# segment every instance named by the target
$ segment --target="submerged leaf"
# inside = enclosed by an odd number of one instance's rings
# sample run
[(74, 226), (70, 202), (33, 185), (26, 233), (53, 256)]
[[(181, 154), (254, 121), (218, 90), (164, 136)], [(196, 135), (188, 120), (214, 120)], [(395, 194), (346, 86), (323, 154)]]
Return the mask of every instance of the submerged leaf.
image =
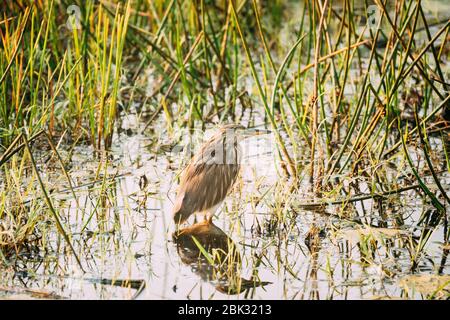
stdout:
[(450, 275), (419, 274), (421, 275), (409, 275), (405, 276), (399, 280), (399, 286), (407, 290), (411, 290), (428, 296), (431, 298), (442, 298), (450, 296)]
[(353, 243), (359, 242), (360, 238), (363, 236), (371, 236), (375, 239), (381, 240), (382, 239), (398, 237), (408, 235), (408, 232), (404, 230), (398, 229), (382, 228), (378, 228), (363, 227), (355, 229), (340, 230), (337, 235), (337, 238), (347, 240)]

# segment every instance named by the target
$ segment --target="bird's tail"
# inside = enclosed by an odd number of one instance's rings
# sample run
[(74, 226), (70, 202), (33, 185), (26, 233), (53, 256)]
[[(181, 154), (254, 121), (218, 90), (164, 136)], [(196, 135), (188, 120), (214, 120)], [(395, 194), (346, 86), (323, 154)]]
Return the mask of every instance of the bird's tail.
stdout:
[(176, 224), (180, 224), (182, 223), (186, 220), (184, 212), (182, 209), (178, 209), (180, 210), (174, 210), (173, 213), (173, 217), (174, 221)]
[(179, 197), (176, 202), (173, 209), (173, 217), (174, 221), (176, 224), (180, 224), (186, 221), (189, 216), (190, 216), (190, 212), (187, 212), (184, 207), (183, 204), (182, 197)]

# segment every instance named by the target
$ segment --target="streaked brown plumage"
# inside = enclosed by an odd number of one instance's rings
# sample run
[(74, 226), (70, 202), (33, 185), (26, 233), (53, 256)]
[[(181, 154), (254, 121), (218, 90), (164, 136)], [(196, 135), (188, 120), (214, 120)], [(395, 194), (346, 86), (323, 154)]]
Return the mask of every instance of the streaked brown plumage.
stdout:
[(221, 127), (215, 135), (210, 140), (203, 144), (199, 151), (192, 159), (182, 174), (173, 211), (173, 216), (176, 223), (182, 223), (188, 219), (193, 213), (199, 213), (210, 214), (210, 220), (215, 210), (225, 198), (227, 194), (234, 184), (240, 170), (241, 154), (239, 143), (248, 136), (266, 133), (266, 131), (258, 130), (245, 130), (244, 126), (234, 124)]

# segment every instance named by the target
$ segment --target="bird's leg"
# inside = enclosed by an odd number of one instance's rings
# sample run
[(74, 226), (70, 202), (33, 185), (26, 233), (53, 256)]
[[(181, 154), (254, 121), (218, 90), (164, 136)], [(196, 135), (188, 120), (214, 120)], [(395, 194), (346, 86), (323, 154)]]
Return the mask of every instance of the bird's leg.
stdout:
[(203, 220), (209, 224), (212, 224), (212, 222), (214, 214), (219, 206), (219, 204), (217, 204), (211, 208), (207, 209), (207, 211), (205, 211), (205, 220)]
[(204, 222), (209, 223), (207, 224), (211, 224), (212, 223), (213, 215), (211, 212), (206, 212), (204, 215)]

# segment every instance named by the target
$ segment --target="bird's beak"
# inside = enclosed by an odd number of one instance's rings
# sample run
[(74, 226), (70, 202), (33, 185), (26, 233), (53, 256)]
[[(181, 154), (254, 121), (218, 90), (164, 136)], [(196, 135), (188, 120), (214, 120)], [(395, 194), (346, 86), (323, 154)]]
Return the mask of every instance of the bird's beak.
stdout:
[(246, 129), (244, 133), (245, 136), (248, 137), (258, 136), (260, 135), (271, 134), (271, 131), (269, 130), (257, 128), (252, 128), (250, 129)]

